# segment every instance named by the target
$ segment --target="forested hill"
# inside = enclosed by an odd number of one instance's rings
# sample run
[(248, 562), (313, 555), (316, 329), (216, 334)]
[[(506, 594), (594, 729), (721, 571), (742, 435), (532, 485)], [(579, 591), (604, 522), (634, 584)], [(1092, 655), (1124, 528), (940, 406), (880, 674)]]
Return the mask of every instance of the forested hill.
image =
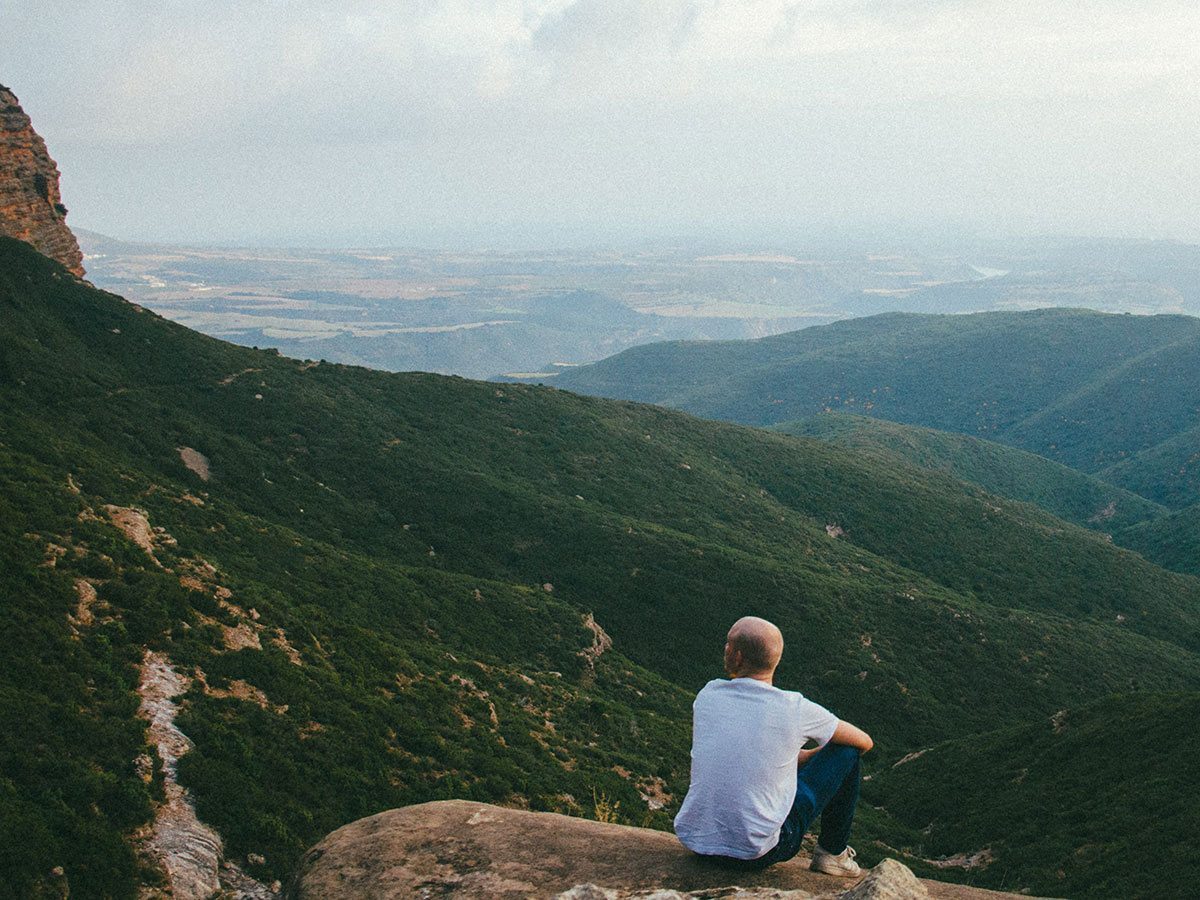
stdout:
[(1129, 526), (1117, 533), (1116, 538), (1122, 545), (1130, 548), (1161, 565), (1176, 571), (1200, 576), (1200, 503), (1167, 515)]
[(557, 386), (585, 393), (657, 403), (707, 417), (758, 425), (776, 424), (828, 411), (848, 412), (978, 436), (1016, 446), (1088, 473), (1104, 472), (1106, 479), (1155, 501), (1180, 508), (1200, 500), (1200, 319), (1184, 316), (1138, 316), (1103, 314), (1084, 310), (1050, 309), (960, 316), (889, 314), (840, 322), (753, 341), (646, 345), (558, 376)]
[[(337, 825), (393, 805), (454, 796), (582, 814), (615, 808), (625, 821), (665, 826), (686, 788), (690, 693), (720, 671), (722, 635), (736, 616), (752, 612), (777, 620), (791, 641), (780, 681), (871, 727), (883, 762), (945, 738), (1024, 723), (1120, 691), (1200, 690), (1200, 580), (1162, 570), (1089, 531), (943, 474), (808, 440), (550, 389), (300, 362), (206, 338), (81, 282), (22, 243), (0, 238), (0, 590), (6, 605), (0, 624), (0, 859), (16, 893), (33, 893), (61, 865), (74, 896), (128, 896), (156, 876), (139, 849), (176, 776), (156, 760), (145, 704), (177, 685), (178, 726), (191, 743), (176, 772), (230, 857), (260, 879), (286, 878), (302, 851)], [(863, 816), (864, 837), (895, 846), (908, 831), (876, 810)], [(1130, 827), (1151, 827), (1144, 810), (1130, 809)]]
[[(1045, 896), (1125, 898), (1130, 897), (1190, 897), (1196, 893), (1193, 866), (1198, 818), (1193, 797), (1200, 770), (1200, 757), (1179, 737), (1178, 723), (1196, 721), (1200, 714), (1200, 693), (1126, 695), (1061, 710), (1047, 720), (943, 743), (886, 770), (863, 787), (868, 802), (886, 807), (919, 833), (924, 854), (935, 859), (963, 853), (978, 866), (978, 880), (989, 885), (1022, 884)], [(1154, 827), (1131, 826), (1128, 810), (1137, 807), (1153, 808)], [(1153, 871), (1125, 866), (1121, 860), (1156, 859)], [(941, 781), (944, 790), (929, 791), (930, 780)]]
[(1059, 517), (1082, 526), (1110, 532), (1154, 519), (1167, 513), (1165, 507), (1089, 475), (1031, 453), (980, 438), (845, 413), (823, 413), (806, 419), (782, 423), (772, 428), (783, 433), (817, 438), (862, 453), (873, 453), (904, 460), (921, 467), (945, 473), (980, 486), (997, 495), (1036, 504)]

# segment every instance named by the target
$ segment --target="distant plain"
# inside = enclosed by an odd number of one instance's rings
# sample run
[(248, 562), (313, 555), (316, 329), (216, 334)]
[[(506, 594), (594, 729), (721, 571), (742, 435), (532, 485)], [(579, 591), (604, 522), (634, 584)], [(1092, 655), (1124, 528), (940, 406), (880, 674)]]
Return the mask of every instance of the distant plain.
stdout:
[(1035, 241), (984, 244), (932, 251), (907, 248), (827, 247), (811, 251), (720, 247), (682, 242), (623, 249), (520, 251), (494, 250), (454, 251), (416, 248), (278, 249), (187, 247), (127, 242), (80, 232), (91, 281), (202, 333), (250, 346), (273, 347), (290, 356), (362, 365), (390, 371), (428, 371), (469, 377), (548, 381), (566, 368), (592, 362), (630, 347), (657, 341), (756, 338), (847, 318), (889, 311), (958, 312), (1062, 306), (1135, 313), (1200, 313), (1200, 247), (1169, 242)]

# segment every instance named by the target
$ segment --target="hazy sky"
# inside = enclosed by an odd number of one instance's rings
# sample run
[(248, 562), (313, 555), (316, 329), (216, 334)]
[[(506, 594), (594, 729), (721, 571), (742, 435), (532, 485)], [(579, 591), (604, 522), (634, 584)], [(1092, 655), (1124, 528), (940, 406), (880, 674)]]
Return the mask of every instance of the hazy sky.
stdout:
[(0, 79), (17, 93), (60, 165), (71, 223), (119, 236), (176, 240), (429, 242), (456, 235), (487, 244), (694, 233), (756, 239), (839, 231), (953, 228), (999, 235), (1038, 232), (1200, 238), (1200, 4), (1194, 1), (900, 0), (740, 0), (541, 0), (365, 3), (330, 0), (0, 0)]

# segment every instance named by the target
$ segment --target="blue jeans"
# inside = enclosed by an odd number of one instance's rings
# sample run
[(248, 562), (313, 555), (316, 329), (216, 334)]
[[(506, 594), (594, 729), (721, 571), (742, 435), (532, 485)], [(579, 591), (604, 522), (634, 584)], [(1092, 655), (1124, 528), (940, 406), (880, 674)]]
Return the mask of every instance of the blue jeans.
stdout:
[(827, 744), (799, 770), (795, 800), (782, 826), (778, 843), (764, 855), (752, 860), (738, 860), (723, 857), (713, 858), (740, 868), (758, 869), (793, 858), (798, 853), (803, 837), (818, 814), (822, 818), (818, 844), (829, 853), (840, 854), (847, 846), (859, 793), (861, 777), (860, 752), (855, 748), (844, 745)]

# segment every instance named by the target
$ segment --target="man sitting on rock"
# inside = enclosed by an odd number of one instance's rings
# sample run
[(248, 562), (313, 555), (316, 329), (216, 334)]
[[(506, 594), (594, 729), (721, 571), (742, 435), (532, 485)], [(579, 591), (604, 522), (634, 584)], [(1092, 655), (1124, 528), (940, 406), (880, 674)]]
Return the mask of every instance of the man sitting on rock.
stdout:
[[(777, 688), (771, 683), (783, 652), (783, 637), (776, 625), (758, 617), (743, 617), (729, 631), (723, 659), (730, 680), (713, 679), (700, 691), (694, 703), (693, 737), (690, 787), (673, 825), (680, 841), (692, 851), (740, 866), (758, 869), (795, 857), (810, 825), (819, 813), (822, 825), (810, 868), (830, 875), (855, 876), (861, 873), (848, 842), (860, 785), (860, 755), (873, 747), (871, 736), (798, 693)], [(811, 739), (817, 747), (803, 749)]]

